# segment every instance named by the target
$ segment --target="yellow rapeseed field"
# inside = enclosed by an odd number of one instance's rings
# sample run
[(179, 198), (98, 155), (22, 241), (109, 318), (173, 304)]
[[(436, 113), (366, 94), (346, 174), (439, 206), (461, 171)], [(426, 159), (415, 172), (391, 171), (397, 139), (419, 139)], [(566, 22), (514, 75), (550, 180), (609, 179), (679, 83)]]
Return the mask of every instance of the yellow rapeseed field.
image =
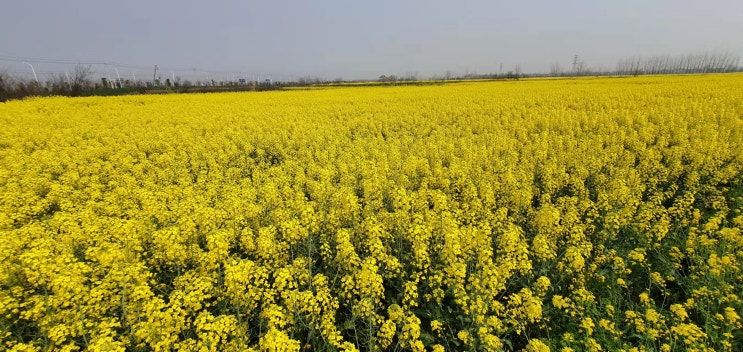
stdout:
[(355, 350), (458, 351), (620, 351), (742, 351), (743, 279), (743, 75), (725, 75), (478, 82), (433, 86), (332, 88), (303, 91), (87, 98), (38, 98), (0, 104), (0, 347), (13, 351), (244, 351)]

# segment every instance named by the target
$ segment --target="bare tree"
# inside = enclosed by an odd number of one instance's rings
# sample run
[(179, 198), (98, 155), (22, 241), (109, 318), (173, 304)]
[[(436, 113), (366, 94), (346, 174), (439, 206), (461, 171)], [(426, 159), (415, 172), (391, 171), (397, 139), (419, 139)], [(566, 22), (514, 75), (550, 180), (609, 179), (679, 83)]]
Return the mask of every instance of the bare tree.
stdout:
[(85, 65), (79, 64), (74, 67), (70, 80), (70, 96), (76, 96), (80, 95), (83, 89), (89, 87), (90, 83), (90, 78), (93, 72), (90, 65)]
[(10, 96), (13, 91), (14, 81), (12, 77), (8, 73), (4, 71), (0, 71), (0, 102), (4, 101), (10, 98)]
[(576, 64), (575, 69), (575, 75), (578, 76), (584, 76), (589, 75), (591, 74), (591, 70), (585, 62), (581, 61)]
[(52, 94), (57, 95), (69, 95), (71, 88), (71, 82), (67, 79), (67, 75), (61, 74), (53, 77), (46, 82), (46, 86), (48, 91)]
[(554, 77), (561, 76), (565, 73), (564, 72), (562, 66), (561, 67), (560, 63), (554, 63), (550, 65), (550, 75)]

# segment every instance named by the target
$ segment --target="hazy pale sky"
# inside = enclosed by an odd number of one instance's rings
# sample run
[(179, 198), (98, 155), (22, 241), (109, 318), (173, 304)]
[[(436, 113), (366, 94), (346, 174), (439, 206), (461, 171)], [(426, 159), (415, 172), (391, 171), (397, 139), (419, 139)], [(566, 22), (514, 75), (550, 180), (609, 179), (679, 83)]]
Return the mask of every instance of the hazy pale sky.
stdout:
[[(650, 0), (604, 1), (594, 0), (556, 1), (538, 0), (512, 1), (459, 0), (363, 1), (333, 0), (303, 1), (145, 1), (139, 0), (117, 1), (90, 0), (78, 1), (6, 0), (0, 7), (0, 68), (21, 74), (31, 69), (17, 58), (107, 62), (119, 65), (93, 65), (97, 73), (110, 75), (114, 67), (124, 75), (150, 75), (155, 64), (160, 66), (162, 75), (197, 76), (272, 75), (277, 79), (308, 75), (329, 78), (375, 78), (383, 74), (417, 73), (424, 78), (450, 71), (457, 74), (468, 72), (486, 73), (511, 70), (518, 64), (524, 72), (548, 72), (550, 64), (559, 63), (569, 69), (574, 53), (591, 68), (613, 68), (618, 60), (632, 56), (672, 55), (712, 51), (743, 55), (743, 0)], [(71, 64), (27, 60), (43, 75), (70, 68)]]

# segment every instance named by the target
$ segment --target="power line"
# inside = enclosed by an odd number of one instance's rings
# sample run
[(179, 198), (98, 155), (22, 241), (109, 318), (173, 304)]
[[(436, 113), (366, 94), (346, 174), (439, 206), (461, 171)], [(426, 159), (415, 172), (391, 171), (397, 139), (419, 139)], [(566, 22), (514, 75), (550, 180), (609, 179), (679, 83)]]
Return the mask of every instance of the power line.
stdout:
[[(137, 65), (112, 61), (90, 60), (82, 60), (60, 59), (30, 57), (18, 56), (0, 55), (0, 61), (19, 62), (45, 63), (50, 64), (71, 64), (94, 65), (114, 66), (118, 67), (145, 70), (150, 70), (152, 66)], [(183, 72), (202, 71), (225, 74), (244, 73), (239, 70), (219, 70), (205, 69), (197, 67), (160, 67), (161, 70)]]
[[(88, 60), (53, 59), (47, 58), (26, 57), (16, 56), (0, 55), (0, 61), (19, 62), (46, 63), (44, 64), (59, 64), (92, 65), (114, 66), (117, 67), (134, 69), (149, 70), (150, 66), (137, 65), (118, 62), (110, 61)], [(190, 69), (174, 69), (177, 70), (181, 70), (185, 71)]]
[[(123, 68), (131, 70), (136, 70), (137, 74), (147, 72), (151, 72), (153, 66), (124, 63), (115, 61), (93, 60), (83, 60), (35, 57), (27, 56), (9, 55), (5, 53), (0, 53), (0, 62), (34, 63), (42, 66), (49, 65), (82, 65), (110, 67), (114, 69), (119, 68)], [(207, 69), (196, 67), (171, 67), (158, 65), (158, 72), (170, 72), (175, 76), (176, 72), (187, 79), (192, 79), (198, 82), (203, 80), (202, 75), (209, 77), (227, 77), (224, 81), (229, 81), (239, 77), (245, 78), (250, 76), (257, 80), (261, 80), (261, 77), (272, 77), (283, 76), (269, 73), (260, 73), (242, 69), (227, 70), (221, 69)], [(50, 71), (42, 70), (38, 73), (44, 73), (53, 76), (57, 74), (64, 74), (66, 70), (56, 71)], [(96, 75), (101, 74), (106, 75), (110, 72), (93, 70), (92, 73)], [(3, 72), (11, 72), (26, 75), (28, 72), (16, 70), (10, 71), (6, 70)]]
[(46, 63), (51, 64), (71, 64), (94, 65), (108, 65), (128, 68), (147, 69), (147, 66), (143, 66), (110, 61), (90, 60), (92, 61), (84, 60), (56, 59), (46, 58), (27, 57), (17, 56), (0, 55), (0, 61), (21, 62)]

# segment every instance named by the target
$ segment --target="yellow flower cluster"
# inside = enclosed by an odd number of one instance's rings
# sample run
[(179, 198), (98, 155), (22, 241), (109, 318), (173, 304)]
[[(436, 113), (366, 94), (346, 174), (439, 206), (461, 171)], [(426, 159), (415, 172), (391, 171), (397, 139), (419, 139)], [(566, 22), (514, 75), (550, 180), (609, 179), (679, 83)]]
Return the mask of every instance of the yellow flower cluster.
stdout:
[(17, 351), (76, 350), (111, 351), (139, 350), (260, 351), (338, 350), (481, 351), (608, 351), (743, 350), (743, 271), (743, 75), (723, 75), (472, 82), (434, 86), (329, 88), (300, 91), (89, 98), (36, 98), (0, 104), (0, 349)]

